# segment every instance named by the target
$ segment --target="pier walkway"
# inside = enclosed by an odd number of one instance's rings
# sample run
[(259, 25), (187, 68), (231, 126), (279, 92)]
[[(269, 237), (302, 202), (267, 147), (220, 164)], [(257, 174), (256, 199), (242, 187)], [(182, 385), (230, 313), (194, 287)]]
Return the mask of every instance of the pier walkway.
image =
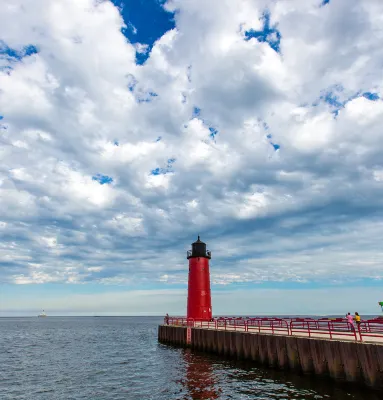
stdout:
[(383, 319), (363, 320), (359, 326), (355, 326), (351, 324), (345, 319), (340, 318), (334, 319), (323, 318), (319, 319), (305, 318), (284, 318), (262, 317), (251, 318), (241, 317), (225, 317), (215, 318), (210, 321), (201, 321), (179, 317), (165, 318), (164, 323), (168, 325), (218, 330), (243, 332), (274, 335), (304, 337), (345, 341), (353, 341), (379, 344), (383, 344)]
[(170, 317), (166, 316), (158, 331), (158, 339), (161, 343), (187, 347), (205, 352), (210, 352), (230, 358), (249, 360), (273, 368), (287, 369), (301, 373), (329, 377), (335, 380), (354, 382), (383, 391), (383, 321), (379, 319), (363, 321), (356, 328), (344, 319), (275, 318), (257, 317), (259, 318), (229, 317), (214, 318), (209, 321), (194, 320), (181, 317)]

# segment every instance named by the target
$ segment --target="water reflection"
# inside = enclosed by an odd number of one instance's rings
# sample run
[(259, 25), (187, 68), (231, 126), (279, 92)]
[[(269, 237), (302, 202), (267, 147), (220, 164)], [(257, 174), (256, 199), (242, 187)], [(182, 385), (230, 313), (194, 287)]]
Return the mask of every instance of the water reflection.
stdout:
[(185, 374), (185, 378), (180, 382), (190, 397), (185, 397), (183, 398), (202, 399), (200, 400), (209, 399), (220, 399), (220, 390), (216, 388), (217, 383), (217, 379), (214, 374), (213, 365), (211, 359), (208, 357), (202, 357), (195, 354), (189, 349), (185, 349), (183, 353), (183, 360), (185, 363), (186, 369)]
[(249, 362), (244, 362), (225, 359), (215, 355), (191, 351), (190, 349), (184, 349), (180, 354), (184, 368), (183, 378), (178, 381), (181, 387), (178, 399), (199, 399), (203, 400), (212, 399), (225, 399), (234, 398), (271, 400), (275, 399), (296, 400), (319, 400), (323, 399), (348, 400), (378, 400), (382, 398), (380, 393), (372, 391), (347, 383), (334, 382), (328, 379), (314, 376), (300, 375), (295, 372), (275, 370), (256, 366)]

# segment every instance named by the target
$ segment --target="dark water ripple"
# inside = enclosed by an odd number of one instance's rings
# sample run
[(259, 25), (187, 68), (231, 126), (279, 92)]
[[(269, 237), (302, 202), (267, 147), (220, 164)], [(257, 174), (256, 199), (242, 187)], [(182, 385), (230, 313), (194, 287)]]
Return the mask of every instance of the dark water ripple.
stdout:
[(162, 345), (157, 343), (157, 327), (162, 319), (153, 317), (98, 317), (70, 318), (49, 317), (44, 319), (32, 318), (0, 318), (0, 400), (17, 399), (37, 400), (122, 399), (240, 399), (318, 400), (322, 399), (351, 400), (379, 400), (381, 394), (357, 389), (348, 384), (340, 385), (321, 379), (255, 367), (248, 363), (228, 361), (218, 357)]

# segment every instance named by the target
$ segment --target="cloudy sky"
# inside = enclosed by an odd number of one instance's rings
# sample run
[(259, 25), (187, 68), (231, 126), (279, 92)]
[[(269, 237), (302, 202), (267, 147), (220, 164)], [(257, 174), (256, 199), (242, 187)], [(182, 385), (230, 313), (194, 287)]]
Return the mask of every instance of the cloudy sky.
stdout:
[(50, 314), (184, 314), (186, 307), (187, 267), (186, 252), (199, 233), (212, 252), (211, 271), (214, 314), (341, 313), (345, 312), (380, 313), (376, 302), (383, 301), (383, 131), (383, 2), (379, 0), (168, 0), (50, 0), (0, 0), (0, 315), (34, 315), (43, 308)]

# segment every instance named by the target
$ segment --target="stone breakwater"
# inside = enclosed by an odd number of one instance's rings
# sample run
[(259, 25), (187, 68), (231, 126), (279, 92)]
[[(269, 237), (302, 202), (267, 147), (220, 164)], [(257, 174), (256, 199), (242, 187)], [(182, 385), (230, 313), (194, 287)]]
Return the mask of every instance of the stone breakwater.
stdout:
[(210, 352), (232, 358), (248, 360), (273, 368), (288, 369), (302, 373), (329, 377), (336, 380), (359, 383), (374, 389), (383, 390), (383, 345), (358, 342), (289, 336), (219, 330), (199, 328), (190, 328), (175, 326), (160, 325), (158, 331), (158, 342), (174, 345), (188, 347), (201, 351)]

